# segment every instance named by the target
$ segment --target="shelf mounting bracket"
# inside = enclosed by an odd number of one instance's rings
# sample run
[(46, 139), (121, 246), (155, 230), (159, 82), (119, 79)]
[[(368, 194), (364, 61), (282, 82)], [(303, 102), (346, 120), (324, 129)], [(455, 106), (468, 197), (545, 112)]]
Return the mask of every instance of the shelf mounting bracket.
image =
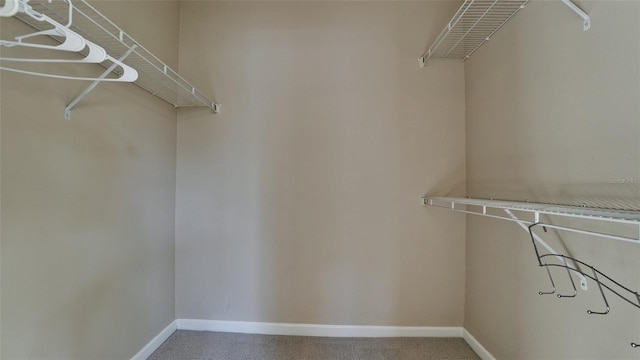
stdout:
[[(66, 120), (71, 120), (71, 110), (90, 92), (104, 79), (118, 66), (116, 63), (114, 63), (106, 70), (84, 90), (73, 100), (66, 106), (64, 112), (64, 116)], [(122, 55), (118, 60), (122, 62), (134, 51), (137, 46), (138, 45), (134, 45)]]
[(585, 31), (589, 29), (591, 25), (590, 22), (590, 16), (583, 10), (571, 0), (562, 0), (562, 2), (578, 15), (578, 16), (582, 18), (583, 22), (583, 30)]
[(426, 60), (424, 56), (423, 56), (419, 58), (418, 57), (418, 61), (420, 68), (424, 68), (426, 65)]

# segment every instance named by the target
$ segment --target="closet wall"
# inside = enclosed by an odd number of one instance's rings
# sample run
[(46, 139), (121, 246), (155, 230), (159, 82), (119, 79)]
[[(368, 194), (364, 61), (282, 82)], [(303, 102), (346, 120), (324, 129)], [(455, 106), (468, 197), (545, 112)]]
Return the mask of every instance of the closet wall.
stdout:
[[(592, 17), (592, 28), (583, 33), (580, 20), (560, 2), (533, 1), (465, 63), (467, 130), (467, 192), (471, 197), (504, 198), (537, 201), (561, 201), (580, 198), (588, 205), (597, 197), (614, 199), (620, 204), (637, 208), (640, 204), (640, 49), (640, 4), (636, 2), (610, 1), (583, 1), (579, 2)], [(586, 309), (603, 310), (605, 306), (593, 281), (587, 294), (580, 290), (577, 299), (558, 299), (554, 296), (539, 296), (536, 292), (551, 290), (546, 271), (538, 266), (528, 234), (513, 223), (469, 215), (467, 222), (467, 276), (465, 326), (496, 358), (503, 359), (631, 359), (640, 356), (628, 343), (640, 341), (640, 311), (608, 294), (612, 312), (607, 316), (587, 315)], [(551, 232), (543, 235), (556, 249), (590, 263), (636, 291), (640, 286), (639, 245)], [(571, 287), (564, 272), (556, 271), (555, 277), (560, 293), (570, 293)], [(618, 226), (609, 230), (626, 232), (630, 230)]]
[(176, 310), (178, 318), (318, 324), (459, 326), (463, 323), (465, 218), (443, 212), (430, 215), (419, 205), (418, 196), (433, 188), (457, 196), (465, 193), (464, 92), (463, 63), (434, 61), (428, 69), (419, 69), (416, 59), (457, 8), (454, 2), (183, 2), (181, 10), (180, 65), (185, 77), (198, 79), (204, 93), (214, 93), (223, 106), (221, 114), (213, 117), (209, 111), (179, 111), (176, 219)]
[[(131, 84), (100, 84), (74, 109), (71, 122), (63, 117), (64, 106), (87, 86), (87, 82), (47, 79), (3, 72), (0, 91), (1, 141), (1, 265), (2, 359), (53, 359), (129, 359), (174, 319), (174, 227), (176, 112), (173, 107)], [(179, 3), (163, 2), (95, 2), (98, 8), (171, 66), (177, 68)], [(14, 33), (27, 33), (32, 31), (13, 18), (3, 18), (1, 22), (3, 39)], [(68, 73), (70, 68), (48, 64), (39, 67), (40, 71)], [(73, 66), (79, 74), (91, 67), (99, 74), (103, 70), (95, 65)]]
[[(63, 120), (63, 107), (88, 84), (3, 73), (0, 85), (0, 242), (2, 358), (129, 358), (175, 318), (358, 325), (465, 326), (496, 358), (635, 358), (638, 354), (627, 343), (640, 340), (640, 312), (610, 295), (611, 315), (586, 315), (586, 309), (603, 309), (595, 284), (571, 301), (536, 294), (549, 287), (545, 271), (538, 267), (528, 236), (514, 224), (420, 207), (417, 196), (425, 194), (547, 201), (605, 196), (635, 207), (640, 201), (640, 40), (640, 4), (633, 2), (580, 2), (594, 20), (592, 29), (583, 33), (579, 19), (559, 2), (534, 1), (466, 62), (432, 60), (424, 70), (417, 67), (416, 58), (457, 9), (457, 2), (151, 2), (95, 2), (96, 6), (167, 63), (182, 73), (223, 105), (222, 113), (214, 116), (208, 109), (178, 110), (178, 124), (174, 108), (131, 84), (101, 84), (74, 110), (71, 122)], [(549, 242), (637, 289), (639, 246), (549, 232)], [(30, 31), (14, 19), (1, 19), (2, 35)], [(52, 65), (42, 65), (41, 71), (67, 71)]]

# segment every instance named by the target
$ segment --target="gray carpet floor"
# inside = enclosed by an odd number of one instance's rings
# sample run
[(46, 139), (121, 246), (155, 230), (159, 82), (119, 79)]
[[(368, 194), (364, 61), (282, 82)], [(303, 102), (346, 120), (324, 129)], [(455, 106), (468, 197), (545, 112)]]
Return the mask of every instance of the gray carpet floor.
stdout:
[(342, 338), (262, 335), (178, 330), (151, 355), (148, 360), (345, 360), (377, 360), (480, 359), (462, 338)]

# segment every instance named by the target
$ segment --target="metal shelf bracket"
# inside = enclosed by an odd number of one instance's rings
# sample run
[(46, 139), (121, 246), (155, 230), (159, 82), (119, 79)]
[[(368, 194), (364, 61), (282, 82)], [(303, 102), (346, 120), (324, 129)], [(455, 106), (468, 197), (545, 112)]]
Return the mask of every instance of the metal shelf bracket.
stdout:
[(590, 20), (590, 16), (583, 10), (571, 0), (562, 0), (562, 2), (579, 16), (583, 21), (583, 30), (585, 31), (589, 29), (591, 25)]
[[(73, 100), (66, 106), (64, 112), (64, 116), (66, 120), (71, 120), (71, 110), (90, 92), (101, 82), (101, 79), (105, 79), (118, 65), (114, 63), (105, 71), (100, 75), (98, 79), (94, 81)], [(133, 45), (126, 53), (121, 56), (118, 60), (122, 62), (134, 51), (137, 45)]]
[(424, 56), (419, 58), (418, 57), (418, 61), (420, 68), (422, 68), (426, 66), (426, 61)]

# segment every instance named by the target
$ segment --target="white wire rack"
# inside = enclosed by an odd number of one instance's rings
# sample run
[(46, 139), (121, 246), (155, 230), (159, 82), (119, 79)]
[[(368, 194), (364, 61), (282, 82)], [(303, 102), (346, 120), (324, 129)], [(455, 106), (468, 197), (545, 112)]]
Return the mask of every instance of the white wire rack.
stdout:
[[(640, 244), (640, 211), (615, 210), (573, 206), (496, 200), (447, 197), (421, 197), (422, 205), (440, 207), (455, 211), (513, 221), (528, 225), (539, 223), (541, 214), (567, 218), (574, 218), (604, 222), (634, 224), (638, 229), (635, 237), (628, 237), (611, 234), (606, 234), (593, 231), (550, 224), (543, 224), (545, 227), (591, 235)], [(511, 216), (511, 211), (533, 213), (533, 220), (518, 219)], [(503, 211), (510, 216), (500, 216), (488, 210), (495, 209)]]
[[(448, 197), (434, 197), (420, 196), (422, 205), (437, 207), (459, 212), (506, 220), (514, 222), (527, 232), (531, 240), (539, 266), (545, 268), (549, 278), (551, 287), (549, 291), (539, 291), (538, 295), (554, 295), (559, 299), (576, 297), (578, 293), (574, 280), (574, 276), (578, 278), (580, 289), (588, 291), (587, 280), (595, 282), (603, 300), (603, 310), (587, 310), (587, 314), (606, 315), (611, 311), (604, 289), (640, 310), (640, 292), (624, 285), (591, 265), (575, 258), (558, 252), (551, 247), (535, 229), (542, 229), (546, 233), (548, 228), (640, 244), (640, 211), (617, 210), (548, 204), (497, 200)], [(608, 232), (604, 233), (582, 228), (557, 225), (541, 221), (542, 214), (552, 217), (570, 218), (601, 222), (620, 224), (628, 224), (636, 235), (632, 237), (622, 236)], [(554, 279), (558, 274), (552, 276), (551, 268), (559, 268), (566, 271), (571, 287), (566, 290), (561, 291), (556, 286)], [(524, 219), (522, 213), (533, 214), (533, 219)], [(640, 343), (630, 342), (631, 347), (640, 349)]]
[[(418, 59), (420, 66), (424, 67), (430, 58), (454, 59), (467, 59), (483, 44), (487, 41), (508, 21), (530, 1), (528, 0), (465, 0), (462, 5), (428, 50)], [(589, 16), (570, 0), (561, 0), (584, 20), (584, 30), (590, 27)]]
[(425, 54), (419, 59), (422, 67), (431, 58), (456, 59), (466, 59), (472, 54), (523, 7), (530, 0), (466, 0), (459, 9)]
[[(137, 70), (139, 74), (135, 84), (177, 107), (194, 106), (202, 106), (210, 108), (216, 113), (219, 109), (219, 105), (210, 100), (206, 96), (141, 45), (111, 21), (84, 0), (74, 0), (71, 29), (91, 41), (104, 48), (111, 56), (118, 58), (130, 52), (123, 62)], [(31, 0), (29, 4), (38, 12), (45, 14), (62, 24), (69, 23), (68, 5), (62, 1)], [(17, 14), (17, 18), (38, 30), (42, 30), (42, 24), (23, 14)]]

